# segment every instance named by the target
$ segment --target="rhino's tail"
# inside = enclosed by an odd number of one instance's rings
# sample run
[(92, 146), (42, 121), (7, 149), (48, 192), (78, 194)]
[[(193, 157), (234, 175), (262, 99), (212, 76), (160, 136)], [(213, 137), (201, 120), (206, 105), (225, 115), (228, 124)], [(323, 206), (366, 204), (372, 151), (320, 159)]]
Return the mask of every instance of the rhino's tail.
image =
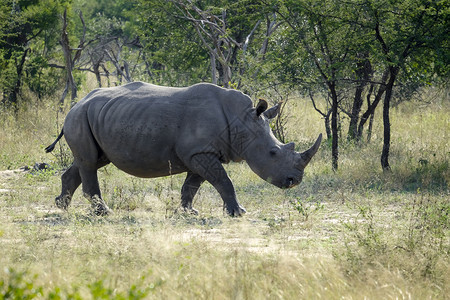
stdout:
[(60, 139), (61, 139), (64, 134), (64, 130), (62, 129), (59, 135), (55, 141), (50, 145), (45, 148), (46, 153), (52, 152), (54, 150), (55, 146)]

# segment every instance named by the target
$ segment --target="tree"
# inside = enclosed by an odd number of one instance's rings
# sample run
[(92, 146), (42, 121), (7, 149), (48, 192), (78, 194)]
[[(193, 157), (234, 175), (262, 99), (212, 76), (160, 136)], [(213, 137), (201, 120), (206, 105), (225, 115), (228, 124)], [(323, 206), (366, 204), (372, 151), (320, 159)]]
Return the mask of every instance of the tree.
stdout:
[[(447, 39), (450, 25), (448, 21), (450, 4), (446, 1), (411, 0), (403, 1), (380, 1), (364, 0), (360, 2), (355, 0), (355, 4), (361, 4), (366, 20), (360, 27), (371, 29), (374, 39), (373, 50), (380, 54), (377, 58), (383, 63), (388, 77), (385, 87), (383, 103), (383, 121), (384, 135), (383, 148), (381, 156), (381, 166), (384, 171), (390, 171), (389, 157), (391, 132), (390, 119), (390, 108), (395, 86), (401, 72), (407, 72), (410, 77), (425, 73), (435, 73), (434, 64), (439, 61), (439, 49)], [(421, 81), (420, 76), (415, 79)]]
[(300, 68), (300, 70), (293, 71), (297, 81), (309, 82), (310, 87), (306, 89), (310, 91), (313, 86), (322, 86), (317, 90), (325, 90), (331, 101), (331, 129), (332, 151), (332, 164), (333, 170), (337, 170), (339, 153), (338, 146), (339, 137), (338, 132), (338, 114), (339, 104), (341, 100), (340, 95), (343, 91), (342, 83), (350, 64), (349, 59), (353, 50), (351, 46), (347, 41), (352, 40), (355, 33), (351, 24), (341, 22), (339, 18), (330, 18), (329, 16), (335, 14), (340, 15), (342, 7), (336, 1), (294, 1), (288, 0), (283, 2), (283, 6), (279, 7), (277, 12), (286, 22), (291, 33), (285, 36), (293, 36), (289, 41), (289, 51), (301, 56), (299, 61), (301, 65), (293, 65), (289, 59), (289, 68)]
[[(80, 58), (85, 42), (85, 38), (86, 30), (85, 25), (83, 29), (83, 34), (78, 46), (74, 49), (71, 48), (69, 40), (68, 28), (67, 11), (67, 7), (64, 11), (62, 29), (60, 42), (62, 49), (64, 57), (65, 62), (66, 78), (66, 85), (60, 100), (60, 106), (62, 107), (64, 103), (64, 100), (69, 90), (71, 91), (71, 99), (72, 101), (77, 98), (77, 86), (73, 74), (74, 67)], [(80, 18), (84, 26), (84, 21), (81, 11), (80, 13)], [(72, 55), (72, 50), (75, 50), (75, 55)]]
[(138, 66), (142, 61), (142, 46), (137, 29), (139, 25), (136, 20), (134, 13), (136, 2), (120, 0), (112, 2), (103, 0), (93, 1), (78, 0), (75, 4), (75, 8), (85, 12), (87, 23), (81, 22), (83, 28), (78, 28), (78, 31), (85, 31), (87, 43), (86, 50), (80, 61), (80, 68), (94, 73), (99, 86), (102, 86), (101, 75), (108, 77), (108, 85), (110, 75), (116, 75), (118, 82), (115, 84), (122, 84), (123, 81), (128, 82), (133, 81), (135, 76), (139, 78), (141, 71)]
[(199, 40), (192, 23), (180, 17), (180, 11), (172, 1), (144, 0), (138, 0), (135, 9), (136, 20), (139, 24), (137, 31), (139, 34), (141, 42), (144, 48), (143, 52), (145, 67), (145, 73), (151, 82), (156, 83), (174, 85), (186, 85), (201, 81), (207, 81), (210, 77), (208, 69), (209, 63), (209, 55), (201, 46), (201, 40)]
[[(276, 7), (277, 13), (285, 20), (287, 25), (283, 47), (288, 63), (281, 63), (283, 72), (280, 78), (302, 85), (305, 91), (327, 91), (324, 98), (331, 97), (332, 165), (335, 170), (338, 166), (338, 114), (340, 110), (350, 117), (348, 140), (360, 140), (366, 120), (372, 119), (376, 108), (383, 99), (383, 115), (384, 143), (381, 158), (382, 170), (389, 170), (390, 127), (389, 112), (395, 88), (399, 83), (416, 86), (418, 82), (430, 82), (435, 74), (448, 74), (448, 67), (444, 67), (448, 61), (448, 55), (443, 55), (442, 47), (448, 49), (448, 20), (449, 4), (445, 1), (412, 0), (404, 1), (387, 1), (353, 0), (344, 2), (311, 0), (295, 1), (291, 0), (279, 1), (266, 0), (263, 5)], [(362, 113), (365, 94), (367, 101), (367, 109)], [(319, 111), (323, 116), (327, 116), (327, 112)]]
[[(0, 23), (0, 65), (2, 69), (0, 76), (0, 85), (3, 95), (3, 101), (17, 107), (18, 103), (18, 97), (21, 90), (27, 66), (27, 61), (30, 55), (37, 56), (42, 55), (35, 52), (40, 48), (40, 40), (47, 44), (52, 39), (47, 39), (46, 35), (52, 32), (58, 21), (58, 14), (61, 8), (61, 3), (57, 0), (47, 0), (39, 1), (23, 0), (17, 1), (7, 0), (2, 2), (0, 9), (0, 14), (2, 17)], [(40, 62), (42, 68), (46, 67), (47, 63), (45, 57), (48, 53), (44, 52), (41, 60), (30, 60), (35, 64)], [(44, 46), (47, 50), (49, 45)]]
[[(254, 1), (245, 0), (236, 2), (226, 1), (218, 1), (221, 6), (209, 6), (203, 9), (190, 0), (172, 0), (181, 13), (180, 18), (184, 19), (191, 22), (202, 44), (208, 51), (210, 58), (211, 73), (212, 83), (217, 84), (219, 76), (221, 85), (228, 88), (232, 82), (232, 70), (239, 70), (239, 62), (237, 58), (239, 51), (246, 52), (250, 41), (256, 30), (261, 23), (262, 16), (253, 9)], [(240, 72), (241, 76), (244, 71), (241, 65)], [(262, 51), (265, 51), (263, 43)]]

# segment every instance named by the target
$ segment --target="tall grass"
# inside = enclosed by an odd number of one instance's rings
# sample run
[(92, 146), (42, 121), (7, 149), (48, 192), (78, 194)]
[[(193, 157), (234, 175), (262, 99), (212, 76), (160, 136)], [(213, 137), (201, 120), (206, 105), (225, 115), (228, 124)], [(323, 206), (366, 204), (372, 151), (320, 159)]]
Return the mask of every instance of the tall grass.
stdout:
[[(193, 203), (200, 212), (199, 216), (187, 215), (177, 211), (184, 175), (153, 179), (142, 179), (129, 176), (109, 165), (99, 171), (100, 186), (105, 200), (114, 210), (113, 216), (95, 217), (90, 212), (90, 206), (77, 190), (68, 213), (56, 209), (53, 198), (60, 193), (60, 170), (70, 162), (70, 153), (64, 144), (55, 150), (55, 155), (44, 154), (43, 148), (54, 140), (63, 119), (58, 107), (50, 101), (22, 108), (17, 115), (1, 110), (0, 119), (0, 265), (0, 298), (103, 299), (150, 299), (154, 298), (223, 299), (318, 299), (389, 299), (393, 298), (444, 299), (450, 294), (449, 173), (449, 99), (442, 101), (404, 103), (392, 109), (392, 129), (391, 174), (383, 174), (379, 161), (382, 143), (381, 113), (377, 111), (372, 142), (363, 146), (341, 143), (339, 172), (331, 172), (330, 148), (325, 143), (306, 170), (304, 181), (292, 190), (280, 190), (263, 181), (250, 171), (245, 163), (231, 164), (225, 167), (235, 185), (239, 199), (248, 212), (243, 218), (233, 219), (224, 215), (220, 195), (208, 184), (203, 185)], [(297, 142), (298, 150), (308, 148), (323, 129), (323, 122), (307, 102), (299, 99), (289, 103), (288, 140)], [(10, 171), (37, 162), (48, 162), (54, 169), (38, 172)]]

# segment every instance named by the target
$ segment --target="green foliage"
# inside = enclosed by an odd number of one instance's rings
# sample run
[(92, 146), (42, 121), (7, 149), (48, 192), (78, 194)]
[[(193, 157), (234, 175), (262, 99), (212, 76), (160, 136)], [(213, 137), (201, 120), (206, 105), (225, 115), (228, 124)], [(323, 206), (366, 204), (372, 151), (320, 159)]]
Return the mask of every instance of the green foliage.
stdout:
[[(400, 90), (412, 92), (417, 90), (421, 86), (428, 84), (435, 80), (435, 74), (444, 75), (447, 71), (438, 68), (449, 58), (442, 57), (442, 47), (446, 48), (444, 35), (448, 35), (448, 26), (449, 4), (445, 1), (408, 0), (410, 1), (373, 1), (360, 12), (366, 17), (364, 26), (371, 28), (377, 41), (372, 44), (373, 54), (382, 64), (390, 66), (398, 66), (402, 69), (400, 73), (399, 80), (403, 86)], [(391, 9), (385, 9), (386, 5), (390, 5)]]
[(33, 1), (8, 1), (3, 1), (0, 7), (0, 15), (4, 15), (0, 22), (0, 89), (3, 93), (3, 101), (11, 104), (16, 105), (24, 83), (40, 98), (45, 95), (50, 95), (56, 91), (56, 87), (59, 82), (59, 72), (55, 72), (48, 68), (47, 60), (53, 56), (53, 49), (56, 43), (56, 33), (55, 28), (58, 21), (58, 15), (61, 9), (63, 1), (55, 0)]
[[(35, 286), (39, 275), (30, 276), (29, 272), (19, 272), (13, 269), (6, 268), (5, 271), (7, 276), (5, 280), (0, 280), (0, 300), (7, 299), (19, 299), (24, 300), (40, 298), (44, 298), (54, 300), (69, 299), (78, 300), (85, 299), (85, 296), (80, 293), (78, 287), (72, 288), (73, 291), (67, 291), (57, 286), (46, 292), (43, 286)], [(144, 284), (145, 276), (135, 284), (131, 285), (128, 291), (123, 293), (117, 293), (114, 288), (107, 286), (103, 280), (99, 280), (87, 285), (88, 295), (93, 299), (106, 299), (131, 300), (146, 299), (154, 289), (164, 283), (161, 281), (149, 284)]]
[(138, 31), (144, 43), (145, 51), (148, 62), (152, 67), (149, 74), (151, 82), (174, 84), (187, 84), (204, 80), (208, 73), (207, 65), (208, 61), (208, 55), (200, 46), (201, 42), (197, 37), (195, 31), (191, 23), (178, 17), (179, 12), (172, 2), (150, 1), (137, 1), (136, 10), (139, 26)]
[(61, 85), (63, 76), (61, 70), (54, 68), (48, 68), (48, 61), (45, 57), (39, 56), (32, 56), (25, 67), (26, 77), (25, 82), (31, 92), (32, 92), (40, 99), (47, 96), (53, 96), (59, 89)]
[(30, 279), (29, 279), (26, 272), (18, 272), (13, 269), (5, 269), (6, 274), (8, 275), (8, 279), (5, 281), (0, 279), (0, 299), (23, 299), (25, 300), (30, 299), (34, 299), (40, 296), (43, 296), (43, 287), (34, 285), (37, 278), (37, 274)]

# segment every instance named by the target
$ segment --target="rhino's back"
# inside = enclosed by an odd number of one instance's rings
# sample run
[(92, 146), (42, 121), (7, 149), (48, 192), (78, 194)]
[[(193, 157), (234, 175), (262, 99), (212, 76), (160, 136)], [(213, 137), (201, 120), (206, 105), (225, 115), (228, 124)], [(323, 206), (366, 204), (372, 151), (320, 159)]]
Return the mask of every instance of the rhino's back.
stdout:
[[(227, 127), (227, 118), (224, 114), (223, 101), (236, 101), (226, 95), (229, 91), (210, 84), (201, 84), (186, 88), (174, 88), (157, 86), (140, 82), (136, 82), (124, 86), (106, 89), (99, 89), (92, 92), (79, 103), (79, 110), (85, 111), (90, 128), (96, 141), (108, 159), (121, 169), (131, 174), (143, 177), (155, 177), (187, 171), (184, 161), (196, 152), (204, 148), (222, 131)], [(243, 105), (248, 106), (248, 102)]]

